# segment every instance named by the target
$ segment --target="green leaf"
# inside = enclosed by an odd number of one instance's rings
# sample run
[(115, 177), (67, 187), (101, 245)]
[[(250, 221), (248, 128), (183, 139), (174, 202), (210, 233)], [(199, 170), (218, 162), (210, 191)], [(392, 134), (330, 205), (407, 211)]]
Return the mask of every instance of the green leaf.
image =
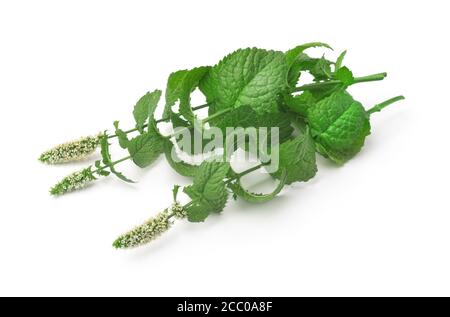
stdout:
[(177, 198), (180, 187), (179, 185), (174, 185), (172, 192), (173, 192), (173, 201), (176, 202), (177, 202)]
[[(290, 124), (290, 117), (288, 114), (280, 112), (276, 113), (269, 113), (257, 114), (253, 108), (249, 106), (241, 106), (219, 117), (215, 122), (214, 126), (221, 128), (225, 139), (226, 135), (226, 128), (230, 127), (233, 128), (239, 127), (244, 128), (267, 128), (267, 134), (265, 134), (266, 140), (271, 140), (271, 128), (278, 128), (279, 132), (279, 143), (286, 139), (292, 134), (293, 130), (292, 126)], [(259, 142), (260, 131), (258, 131), (256, 140), (246, 140), (246, 145), (244, 149), (248, 150), (248, 142)]]
[(285, 169), (281, 173), (279, 183), (275, 189), (271, 193), (267, 194), (257, 194), (250, 192), (242, 187), (240, 182), (231, 183), (229, 186), (232, 190), (235, 195), (240, 197), (245, 200), (252, 203), (260, 203), (269, 201), (276, 197), (280, 191), (281, 191), (285, 184), (287, 179), (287, 173)]
[(288, 75), (287, 80), (290, 86), (293, 87), (296, 85), (300, 75), (300, 71), (308, 69), (312, 69), (312, 65), (308, 68), (305, 67), (314, 60), (314, 62), (318, 59), (312, 59), (307, 55), (303, 53), (306, 49), (314, 47), (325, 47), (329, 49), (333, 49), (327, 44), (318, 42), (312, 42), (314, 43), (309, 43), (298, 46), (290, 50), (285, 53), (288, 66)]
[(340, 82), (334, 84), (326, 85), (320, 87), (316, 87), (308, 90), (311, 94), (313, 98), (314, 102), (314, 103), (319, 101), (329, 96), (335, 92), (341, 91), (346, 88), (346, 85)]
[(345, 49), (338, 57), (335, 64), (335, 72), (337, 72), (342, 66), (343, 61), (347, 51)]
[(102, 176), (106, 176), (110, 175), (110, 172), (106, 171), (107, 170), (102, 169), (101, 162), (100, 160), (96, 160), (95, 162), (95, 166), (97, 169), (97, 174), (101, 175)]
[(204, 161), (199, 168), (192, 185), (184, 187), (183, 191), (193, 200), (187, 210), (188, 220), (194, 222), (203, 221), (211, 212), (220, 212), (225, 206), (228, 196), (224, 179), (227, 175), (228, 171), (230, 168), (229, 163), (225, 162)]
[(349, 86), (354, 83), (354, 78), (353, 74), (346, 66), (339, 68), (334, 75), (334, 78), (341, 81), (345, 86)]
[(210, 214), (210, 210), (213, 209), (209, 202), (204, 199), (198, 199), (194, 201), (193, 200), (192, 204), (186, 207), (186, 210), (188, 221), (193, 222), (201, 222), (205, 220), (209, 215)]
[(159, 101), (162, 92), (159, 90), (154, 90), (152, 93), (148, 92), (142, 97), (139, 100), (136, 104), (133, 111), (133, 115), (136, 122), (136, 126), (141, 133), (143, 133), (143, 128), (148, 119), (153, 119), (154, 113)]
[(323, 58), (313, 60), (315, 61), (314, 66), (310, 69), (309, 70), (315, 81), (317, 81), (331, 79), (332, 75), (331, 66), (332, 62), (322, 57)]
[(255, 110), (249, 106), (246, 105), (239, 107), (230, 111), (214, 120), (210, 121), (210, 124), (221, 129), (225, 133), (227, 127), (240, 127), (244, 128), (256, 126), (259, 126), (259, 117)]
[(284, 100), (287, 107), (291, 110), (301, 115), (302, 116), (306, 116), (306, 112), (309, 107), (315, 103), (315, 99), (310, 91), (306, 91), (301, 94), (294, 96), (288, 94), (284, 96)]
[(179, 112), (184, 118), (192, 123), (194, 122), (195, 116), (192, 109), (190, 102), (190, 96), (193, 91), (197, 88), (201, 80), (210, 69), (210, 67), (199, 67), (193, 69), (188, 72), (183, 84), (183, 90), (181, 91), (180, 98)]
[[(195, 147), (194, 129), (199, 129), (199, 127), (194, 127), (194, 125), (189, 122), (185, 120), (177, 113), (171, 112), (171, 122), (174, 130), (177, 128), (187, 128), (189, 131), (191, 137), (190, 142), (190, 147), (189, 149), (185, 147), (181, 147), (180, 150), (190, 155), (194, 155), (198, 154), (203, 153), (203, 149), (206, 144), (210, 141), (206, 139), (201, 139), (202, 145), (198, 148)], [(177, 135), (176, 134), (175, 138), (178, 145), (185, 144), (186, 140), (183, 139), (183, 134), (181, 133)], [(197, 132), (200, 133), (200, 131)]]
[(170, 74), (167, 82), (165, 94), (165, 107), (163, 113), (163, 117), (166, 118), (170, 117), (171, 111), (172, 113), (172, 108), (180, 97), (186, 75), (190, 71), (186, 70), (180, 70)]
[[(279, 113), (269, 114), (264, 114), (258, 117), (258, 126), (259, 128), (263, 127), (267, 127), (268, 133), (266, 137), (269, 141), (271, 138), (271, 128), (276, 127), (279, 131), (279, 143), (283, 142), (289, 138), (294, 130), (291, 124), (291, 117), (288, 113), (280, 112)], [(270, 140), (269, 143), (270, 146)]]
[(122, 130), (119, 127), (119, 121), (114, 121), (113, 126), (114, 124), (115, 130), (115, 134), (117, 135), (120, 147), (124, 149), (126, 149), (128, 146), (129, 140), (126, 133)]
[(332, 49), (328, 44), (319, 42), (310, 42), (312, 43), (308, 43), (296, 46), (295, 48), (291, 49), (285, 53), (287, 62), (289, 67), (290, 67), (294, 64), (297, 59), (306, 49), (314, 47), (324, 47), (332, 50)]
[(163, 152), (164, 140), (161, 136), (154, 132), (149, 131), (134, 138), (130, 140), (128, 147), (129, 154), (130, 154), (135, 164), (140, 167), (143, 168), (153, 163), (159, 156)]
[(199, 166), (186, 163), (179, 158), (176, 153), (173, 149), (174, 145), (173, 144), (170, 140), (166, 140), (164, 143), (164, 151), (166, 159), (170, 166), (178, 173), (183, 176), (190, 177), (194, 177), (197, 173)]
[(274, 112), (278, 111), (276, 100), (278, 94), (282, 92), (286, 87), (287, 65), (285, 56), (282, 52), (270, 51), (255, 48), (239, 49), (227, 56), (210, 70), (209, 74), (204, 78), (200, 84), (200, 88), (205, 95), (209, 104), (214, 104), (209, 107), (209, 115), (230, 108), (235, 108), (245, 105), (251, 106), (257, 113)]
[(179, 111), (182, 116), (189, 121), (193, 122), (195, 116), (193, 113), (190, 103), (190, 95), (198, 86), (201, 80), (208, 72), (210, 68), (210, 66), (200, 67), (189, 70), (183, 70), (172, 73), (169, 77), (167, 85), (165, 98), (166, 102), (163, 117), (170, 117), (173, 105), (179, 100), (180, 102)]
[[(108, 140), (106, 135), (103, 135), (100, 139), (100, 143), (102, 160), (103, 164), (105, 164), (115, 176), (124, 181), (130, 183), (135, 183), (134, 181), (128, 178), (121, 173), (116, 170), (112, 161), (111, 156), (109, 150), (109, 145)], [(101, 175), (106, 176), (109, 174), (103, 173), (98, 173)]]
[(314, 177), (317, 171), (314, 142), (311, 137), (308, 130), (306, 133), (301, 134), (298, 136), (281, 144), (278, 149), (276, 148), (272, 149), (272, 151), (279, 150), (279, 167), (276, 173), (272, 173), (272, 176), (278, 179), (282, 178), (283, 170), (287, 170), (287, 175), (286, 184), (290, 184), (294, 182), (307, 181), (313, 177)]
[(366, 112), (361, 103), (354, 100), (351, 95), (346, 92), (341, 90), (333, 93), (328, 97), (318, 102), (307, 110), (307, 119), (311, 129), (311, 133), (316, 143), (316, 147), (319, 153), (339, 164), (343, 164), (359, 152), (364, 144), (366, 136), (370, 134), (370, 123)]

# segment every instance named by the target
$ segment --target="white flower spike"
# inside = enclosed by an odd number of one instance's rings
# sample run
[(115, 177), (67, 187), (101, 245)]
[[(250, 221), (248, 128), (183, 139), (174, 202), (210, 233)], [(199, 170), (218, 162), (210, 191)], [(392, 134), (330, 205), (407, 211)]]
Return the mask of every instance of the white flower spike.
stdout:
[(40, 155), (39, 160), (42, 162), (49, 164), (58, 164), (70, 162), (79, 160), (83, 159), (94, 152), (99, 145), (99, 141), (101, 134), (94, 136), (89, 136), (80, 138), (80, 139), (58, 145), (51, 149), (46, 151)]

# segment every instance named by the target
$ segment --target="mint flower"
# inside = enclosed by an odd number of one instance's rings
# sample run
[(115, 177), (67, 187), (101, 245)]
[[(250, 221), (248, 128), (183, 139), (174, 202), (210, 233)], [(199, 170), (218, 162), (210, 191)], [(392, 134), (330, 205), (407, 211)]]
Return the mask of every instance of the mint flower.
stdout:
[(170, 207), (170, 211), (174, 216), (174, 217), (178, 219), (182, 219), (186, 217), (187, 216), (187, 212), (186, 209), (177, 202), (176, 202)]
[(160, 213), (154, 217), (148, 219), (145, 223), (122, 235), (113, 242), (113, 246), (118, 249), (131, 248), (148, 243), (169, 229), (173, 223), (170, 219), (173, 216), (180, 219), (186, 217), (186, 212), (182, 206), (176, 203), (169, 208)]
[(64, 178), (53, 187), (50, 189), (50, 193), (56, 196), (64, 194), (84, 187), (90, 182), (96, 179), (90, 167), (81, 170), (73, 173), (69, 175)]
[(39, 158), (40, 161), (49, 164), (56, 164), (65, 163), (82, 159), (93, 153), (96, 149), (99, 144), (99, 140), (101, 135), (100, 134), (96, 136), (89, 136), (80, 138), (80, 139), (58, 145), (51, 149), (41, 154)]

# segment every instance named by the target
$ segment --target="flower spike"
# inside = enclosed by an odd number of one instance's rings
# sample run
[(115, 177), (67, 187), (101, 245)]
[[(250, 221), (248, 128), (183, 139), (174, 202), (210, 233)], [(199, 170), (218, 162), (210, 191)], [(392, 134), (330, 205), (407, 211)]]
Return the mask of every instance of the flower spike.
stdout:
[(90, 182), (96, 179), (92, 172), (91, 167), (89, 167), (73, 173), (69, 175), (64, 178), (53, 187), (50, 190), (51, 195), (58, 196), (84, 187)]
[(83, 159), (95, 151), (99, 144), (100, 134), (95, 136), (89, 136), (80, 138), (80, 139), (58, 145), (51, 149), (46, 151), (40, 155), (39, 160), (44, 163), (51, 164), (58, 164), (70, 162), (79, 160)]

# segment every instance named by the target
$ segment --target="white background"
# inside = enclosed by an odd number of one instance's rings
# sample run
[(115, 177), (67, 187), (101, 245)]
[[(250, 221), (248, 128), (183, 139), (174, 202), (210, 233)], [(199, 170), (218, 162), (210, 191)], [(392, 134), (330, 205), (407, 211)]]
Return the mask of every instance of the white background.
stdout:
[[(18, 1), (1, 1), (0, 8), (0, 106), (1, 116), (0, 295), (207, 295), (211, 296), (336, 295), (450, 295), (449, 120), (449, 10), (445, 1), (230, 1)], [(371, 134), (362, 153), (339, 169), (319, 158), (319, 172), (312, 181), (286, 187), (279, 198), (263, 205), (252, 205), (241, 201), (231, 202), (220, 216), (212, 216), (203, 224), (177, 223), (167, 234), (148, 246), (129, 251), (116, 251), (110, 246), (115, 237), (166, 207), (170, 202), (173, 183), (188, 184), (189, 180), (175, 174), (163, 159), (143, 171), (127, 163), (119, 168), (140, 182), (135, 185), (125, 184), (112, 177), (99, 181), (91, 188), (56, 199), (49, 196), (48, 189), (56, 180), (88, 163), (53, 167), (40, 164), (36, 159), (41, 151), (57, 143), (111, 128), (112, 120), (121, 119), (124, 127), (132, 124), (131, 107), (146, 91), (164, 87), (168, 75), (174, 70), (214, 64), (226, 54), (238, 48), (251, 46), (282, 50), (310, 41), (325, 41), (336, 49), (328, 57), (335, 58), (340, 51), (348, 49), (346, 64), (359, 76), (387, 70), (389, 75), (383, 82), (353, 86), (350, 92), (367, 107), (398, 94), (404, 94), (408, 98), (373, 116)], [(116, 159), (123, 154), (114, 152)]]

